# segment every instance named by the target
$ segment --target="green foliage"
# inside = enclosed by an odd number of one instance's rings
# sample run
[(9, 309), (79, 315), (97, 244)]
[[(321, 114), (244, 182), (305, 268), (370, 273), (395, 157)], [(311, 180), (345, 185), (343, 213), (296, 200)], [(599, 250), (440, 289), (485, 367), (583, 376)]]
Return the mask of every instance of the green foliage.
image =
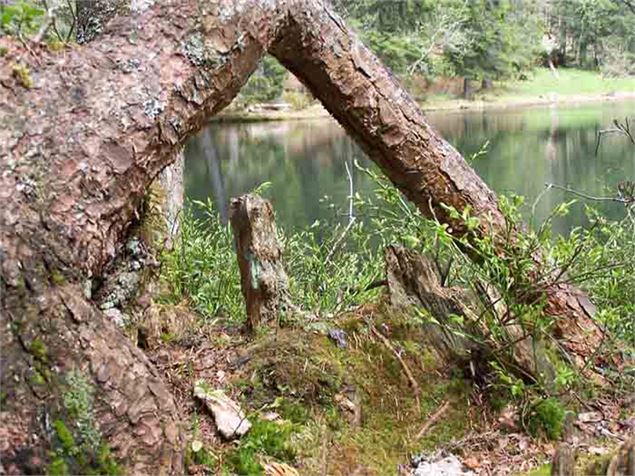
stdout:
[(259, 461), (260, 455), (265, 455), (279, 460), (291, 462), (295, 459), (296, 454), (290, 440), (295, 428), (290, 422), (273, 422), (259, 419), (255, 419), (251, 428), (247, 435), (241, 439), (239, 447), (229, 455), (228, 460), (236, 473), (253, 475), (258, 474), (263, 474), (263, 468)]
[(539, 49), (541, 33), (535, 19), (535, 14), (526, 3), (520, 3), (519, 8), (513, 7), (509, 1), (493, 2), (486, 0), (475, 0), (470, 2), (452, 2), (456, 8), (462, 3), (463, 13), (465, 19), (463, 25), (467, 41), (463, 43), (446, 47), (445, 53), (449, 61), (454, 67), (456, 74), (474, 79), (488, 78), (493, 79), (503, 78), (531, 67)]
[(162, 259), (161, 278), (165, 288), (163, 299), (169, 302), (177, 303), (184, 299), (189, 299), (193, 308), (205, 318), (211, 319), (221, 316), (238, 321), (243, 320), (245, 315), (241, 292), (238, 266), (233, 247), (233, 239), (229, 226), (222, 224), (212, 202), (196, 202), (182, 210), (180, 236), (173, 250), (164, 254)]
[(70, 474), (70, 471), (63, 457), (57, 456), (52, 459), (51, 463), (47, 467), (47, 474), (51, 476), (66, 476)]
[(633, 74), (633, 65), (628, 63), (635, 55), (635, 13), (622, 2), (611, 0), (557, 0), (553, 2), (550, 28), (557, 39), (559, 60), (564, 63), (593, 68), (600, 68), (611, 74)]
[(443, 75), (459, 75), (476, 79), (505, 77), (532, 67), (539, 55), (542, 32), (539, 8), (531, 2), (522, 2), (478, 0), (467, 2), (456, 0), (431, 1), (427, 0), (416, 1), (340, 0), (338, 7), (358, 29), (366, 44), (397, 74), (421, 73), (428, 76)]
[(593, 209), (587, 206), (587, 213), (592, 226), (585, 229), (574, 230), (568, 240), (559, 239), (554, 250), (560, 253), (568, 253), (576, 256), (569, 272), (571, 279), (579, 283), (589, 291), (599, 309), (597, 319), (608, 327), (610, 332), (628, 342), (635, 344), (635, 301), (632, 294), (635, 289), (635, 274), (633, 268), (635, 261), (635, 216), (633, 206), (631, 204), (624, 219), (617, 221), (610, 221)]
[[(381, 262), (375, 254), (375, 249), (361, 222), (353, 223), (351, 227), (316, 222), (311, 227), (294, 234), (281, 236), (285, 251), (284, 257), (290, 279), (290, 289), (295, 303), (319, 313), (334, 313), (353, 304), (363, 302), (378, 291), (365, 289), (381, 275)], [(212, 201), (192, 203), (182, 216), (181, 237), (175, 248), (164, 256), (161, 274), (165, 289), (163, 299), (174, 303), (188, 298), (197, 311), (207, 318), (222, 316), (236, 322), (244, 321), (245, 314), (237, 262), (233, 246), (233, 239), (229, 226), (222, 225)]]
[(566, 413), (565, 409), (557, 398), (547, 398), (541, 400), (533, 406), (530, 412), (528, 420), (528, 427), (531, 433), (536, 436), (543, 434), (548, 438), (552, 440), (558, 440), (562, 435)]
[(257, 70), (250, 78), (246, 85), (242, 88), (238, 98), (239, 102), (248, 104), (253, 103), (269, 102), (279, 98), (283, 90), (283, 84), (287, 74), (286, 69), (274, 58), (270, 56), (265, 56)]
[(42, 22), (45, 11), (33, 1), (24, 0), (20, 0), (15, 2), (7, 4), (4, 1), (0, 6), (0, 34), (20, 36), (29, 36), (37, 32)]

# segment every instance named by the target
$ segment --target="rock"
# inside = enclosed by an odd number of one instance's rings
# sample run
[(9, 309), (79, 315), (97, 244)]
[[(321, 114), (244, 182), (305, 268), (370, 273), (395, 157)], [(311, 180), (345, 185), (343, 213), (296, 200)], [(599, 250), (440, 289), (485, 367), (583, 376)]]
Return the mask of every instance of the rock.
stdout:
[(217, 428), (222, 437), (228, 440), (242, 437), (251, 428), (251, 424), (237, 403), (232, 400), (221, 390), (212, 390), (205, 381), (199, 380), (194, 387), (194, 396), (203, 402), (208, 410), (213, 414)]
[(457, 456), (450, 454), (437, 453), (427, 457), (424, 456), (413, 459), (413, 463), (414, 469), (412, 473), (413, 476), (472, 476), (475, 474), (472, 470), (465, 469), (463, 464)]
[(597, 412), (587, 412), (585, 413), (579, 413), (577, 417), (577, 421), (584, 423), (589, 423), (598, 422), (602, 421), (603, 418), (601, 413)]
[(344, 330), (335, 328), (336, 329), (330, 329), (328, 333), (328, 337), (335, 342), (338, 347), (342, 349), (347, 349), (347, 335)]

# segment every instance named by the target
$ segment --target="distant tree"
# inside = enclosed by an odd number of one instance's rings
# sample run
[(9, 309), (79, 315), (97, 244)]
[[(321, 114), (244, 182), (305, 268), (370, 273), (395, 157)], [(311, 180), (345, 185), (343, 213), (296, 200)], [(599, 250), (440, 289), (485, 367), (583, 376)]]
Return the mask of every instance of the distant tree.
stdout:
[(270, 56), (265, 56), (256, 71), (251, 77), (239, 95), (239, 99), (246, 103), (263, 102), (268, 102), (279, 98), (284, 88), (284, 81), (287, 75), (286, 69), (280, 65), (276, 59)]
[(453, 44), (446, 47), (445, 55), (454, 68), (457, 75), (464, 77), (464, 97), (470, 97), (472, 92), (472, 81), (498, 79), (510, 76), (532, 65), (538, 53), (541, 37), (540, 24), (529, 14), (531, 7), (530, 2), (503, 0), (475, 0), (468, 2), (456, 1), (447, 3), (457, 8), (464, 8), (465, 16), (463, 27), (468, 41), (462, 44)]
[(614, 72), (618, 74), (635, 73), (633, 66), (635, 55), (635, 3), (630, 0), (554, 0), (547, 5), (547, 12), (550, 32), (558, 41), (559, 58), (561, 63), (591, 68), (613, 69), (616, 64), (623, 65)]

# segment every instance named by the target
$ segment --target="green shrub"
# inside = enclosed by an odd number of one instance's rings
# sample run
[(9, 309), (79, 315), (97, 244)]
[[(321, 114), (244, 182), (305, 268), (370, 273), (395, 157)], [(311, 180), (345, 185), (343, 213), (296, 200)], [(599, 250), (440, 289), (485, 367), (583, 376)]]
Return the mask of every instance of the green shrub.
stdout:
[(528, 426), (529, 431), (536, 436), (543, 434), (551, 440), (558, 440), (562, 435), (566, 412), (563, 406), (557, 398), (545, 398), (534, 405), (530, 412)]
[(232, 453), (229, 457), (229, 461), (233, 467), (234, 471), (239, 474), (262, 474), (263, 470), (262, 466), (259, 461), (259, 455), (265, 455), (279, 460), (291, 462), (295, 459), (295, 451), (290, 443), (290, 439), (294, 429), (293, 425), (287, 422), (274, 422), (256, 419), (247, 435), (241, 439), (239, 448)]
[(20, 0), (13, 3), (6, 4), (3, 2), (0, 6), (0, 33), (12, 35), (23, 35), (28, 36), (37, 32), (42, 22), (45, 12), (35, 1)]
[(250, 78), (239, 94), (238, 101), (246, 104), (266, 102), (272, 101), (280, 97), (283, 90), (283, 84), (287, 74), (286, 69), (274, 58), (269, 55), (265, 56), (256, 72)]

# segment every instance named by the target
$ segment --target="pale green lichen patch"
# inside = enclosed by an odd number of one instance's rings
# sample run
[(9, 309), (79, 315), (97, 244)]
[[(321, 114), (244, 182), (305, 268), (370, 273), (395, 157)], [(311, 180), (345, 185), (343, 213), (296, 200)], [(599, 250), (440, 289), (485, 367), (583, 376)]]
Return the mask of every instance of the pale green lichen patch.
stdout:
[(110, 452), (108, 445), (102, 441), (102, 437), (95, 424), (94, 401), (94, 394), (95, 390), (91, 381), (80, 371), (71, 371), (66, 376), (62, 401), (63, 412), (52, 423), (53, 429), (51, 459), (47, 467), (47, 473), (53, 475), (84, 474), (93, 474), (116, 475), (122, 474), (122, 470)]
[(182, 46), (182, 50), (184, 54), (195, 66), (212, 68), (216, 68), (224, 64), (227, 60), (226, 55), (219, 52), (210, 46), (206, 44), (204, 36), (200, 33), (193, 33)]
[(27, 66), (16, 63), (14, 63), (11, 67), (13, 77), (15, 78), (17, 82), (25, 88), (28, 89), (32, 88), (34, 84), (29, 68)]

